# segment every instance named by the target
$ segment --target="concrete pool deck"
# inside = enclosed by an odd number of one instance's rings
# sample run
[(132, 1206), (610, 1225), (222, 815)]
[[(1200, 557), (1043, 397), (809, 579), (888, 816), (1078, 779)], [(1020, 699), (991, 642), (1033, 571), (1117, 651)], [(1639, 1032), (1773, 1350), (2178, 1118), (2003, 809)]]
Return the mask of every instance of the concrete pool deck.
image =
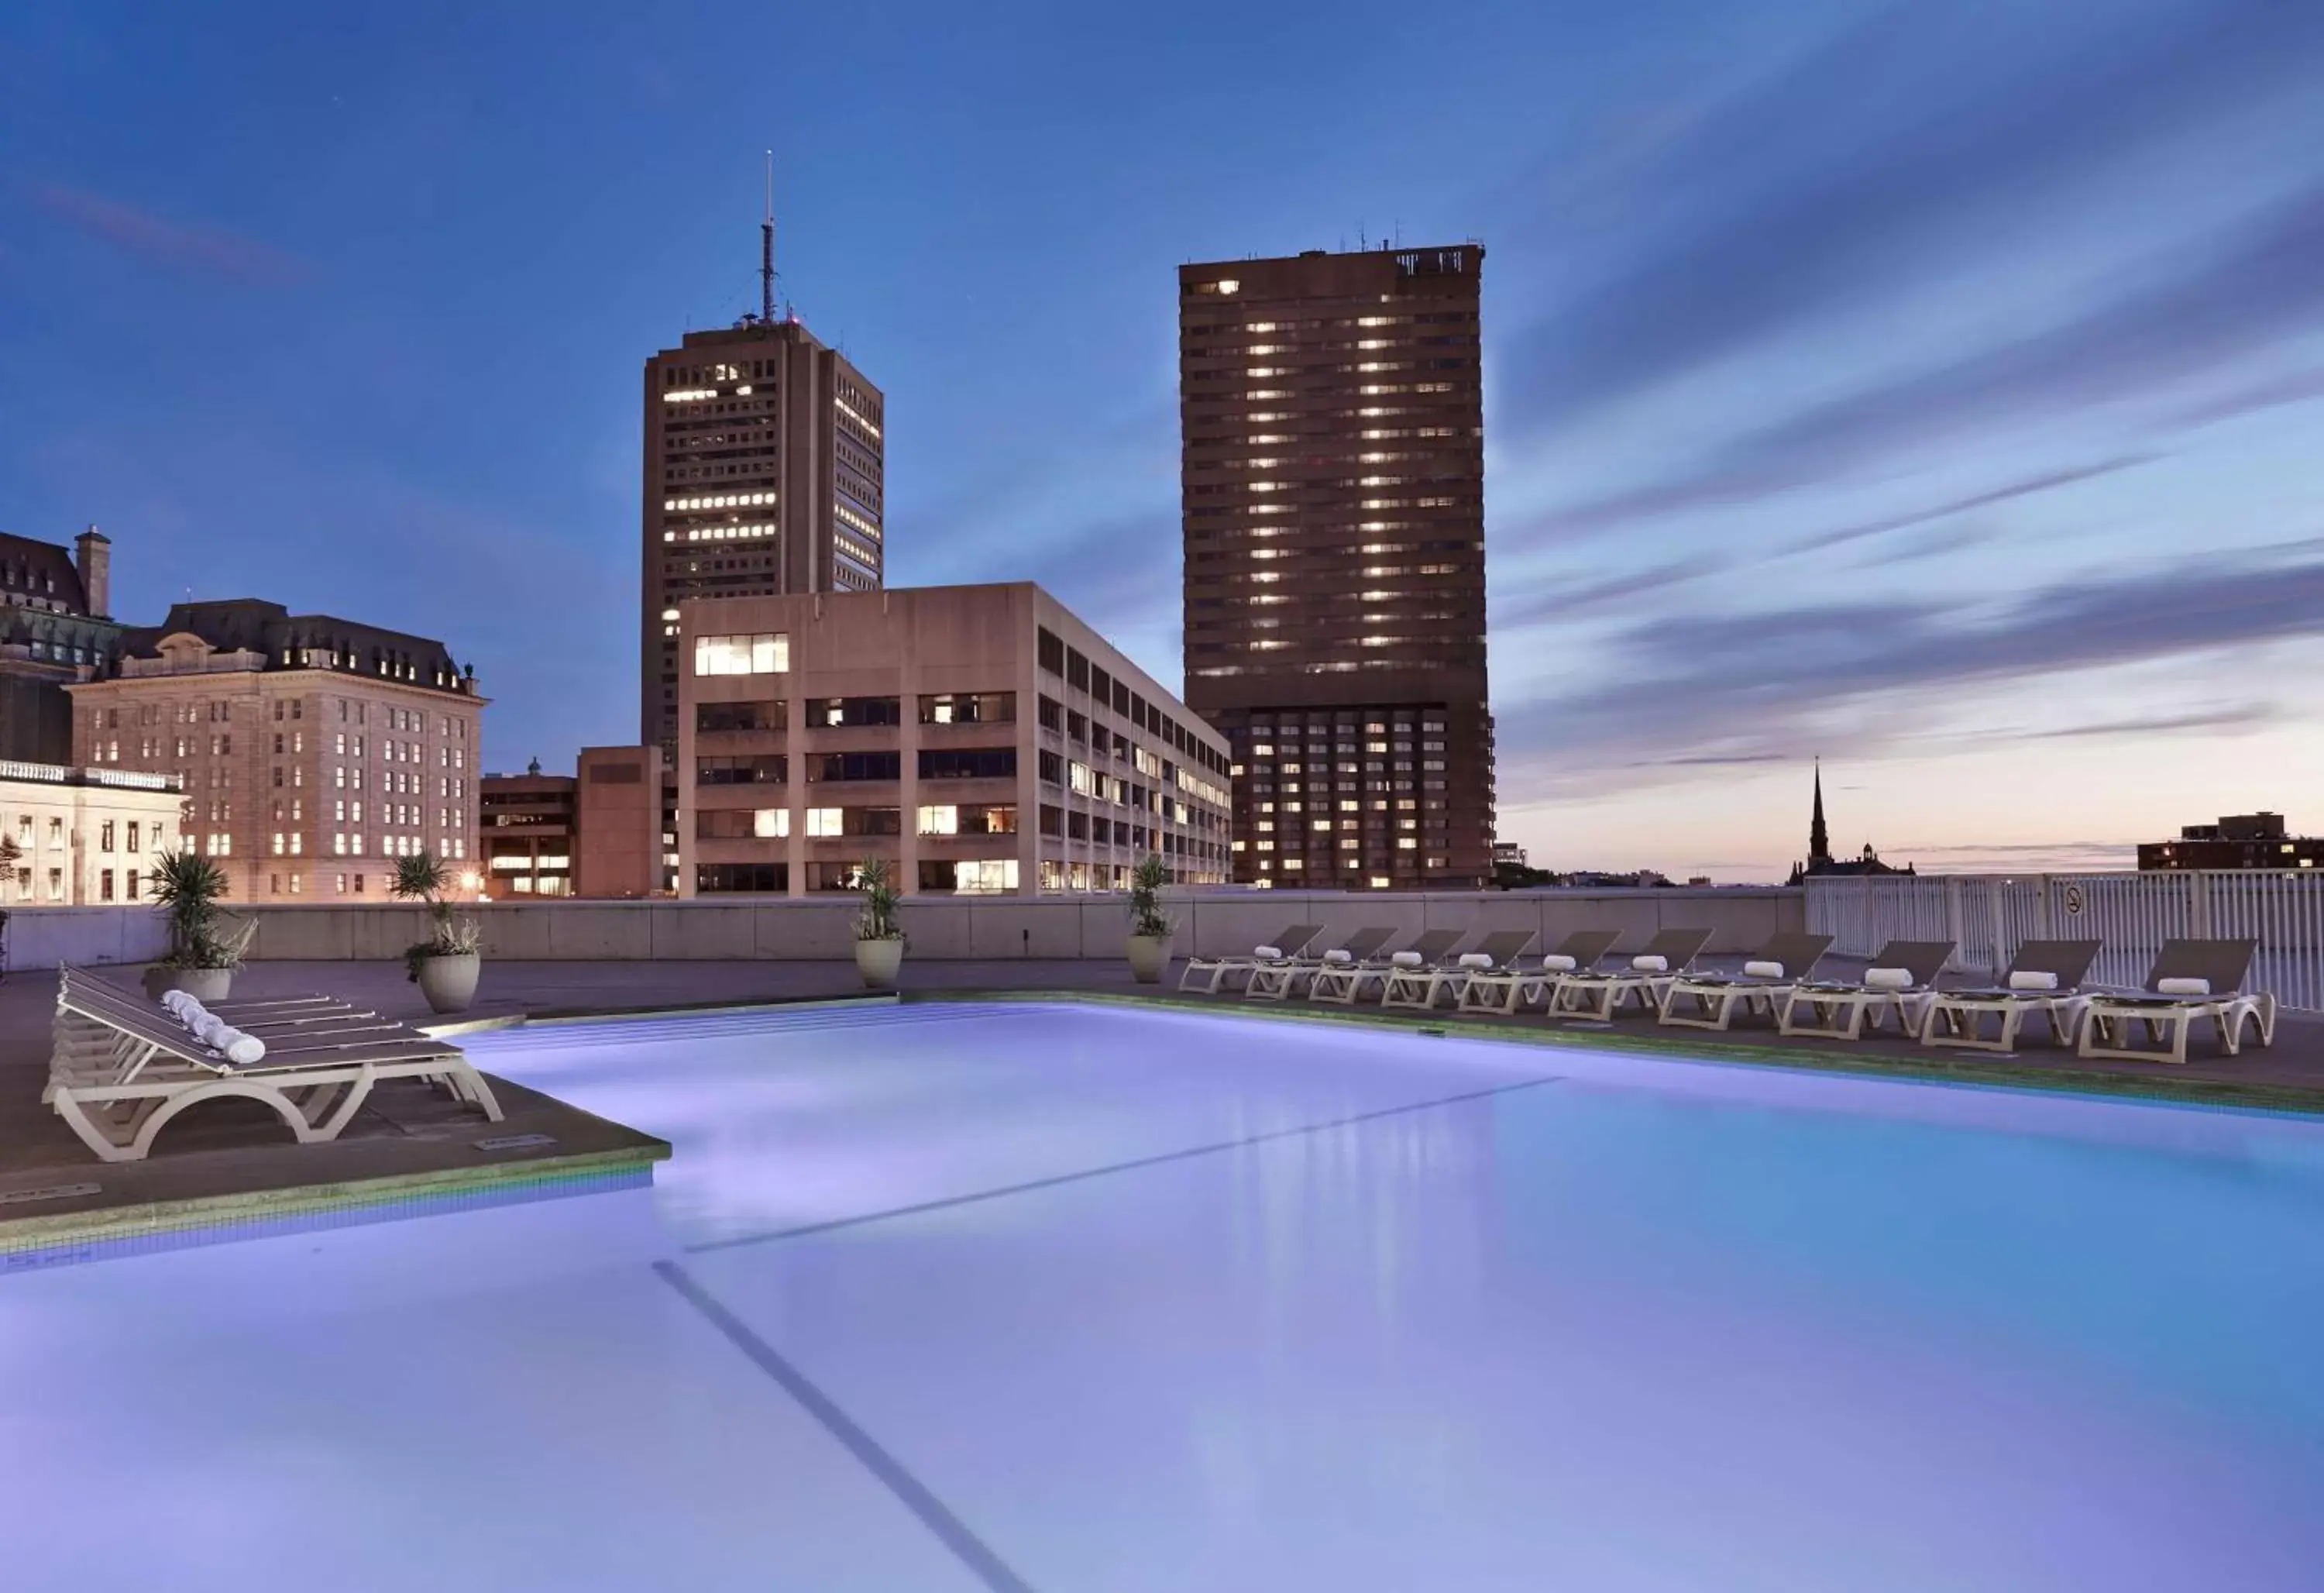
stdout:
[[(54, 975), (23, 971), (0, 983), (0, 1257), (187, 1227), (428, 1198), (642, 1174), (669, 1151), (659, 1140), (495, 1078), (507, 1121), (490, 1125), (420, 1084), (381, 1088), (339, 1142), (306, 1147), (289, 1143), (278, 1121), (251, 1103), (220, 1102), (171, 1126), (145, 1162), (100, 1163), (39, 1099), (47, 1070)], [(1665, 1028), (1634, 1016), (1606, 1025), (1438, 1013), (1431, 1014), (1176, 995), (1174, 981), (1140, 987), (1120, 962), (1032, 960), (907, 962), (901, 998), (1038, 996), (1153, 1002), (1294, 1020), (1397, 1023), (1401, 1026), (1912, 1077), (2092, 1090), (2225, 1105), (2324, 1113), (2324, 1017), (2286, 1014), (2273, 1048), (2220, 1056), (2206, 1028), (2185, 1066), (2082, 1060), (2032, 1038), (2009, 1057), (1885, 1040), (1846, 1042), (1778, 1037), (1762, 1019), (1726, 1032)], [(454, 1022), (485, 1024), (864, 997), (852, 962), (558, 962), (488, 964), (475, 1008)], [(435, 1023), (398, 963), (268, 962), (248, 964), (235, 985), (240, 997), (322, 992), (408, 1022)]]

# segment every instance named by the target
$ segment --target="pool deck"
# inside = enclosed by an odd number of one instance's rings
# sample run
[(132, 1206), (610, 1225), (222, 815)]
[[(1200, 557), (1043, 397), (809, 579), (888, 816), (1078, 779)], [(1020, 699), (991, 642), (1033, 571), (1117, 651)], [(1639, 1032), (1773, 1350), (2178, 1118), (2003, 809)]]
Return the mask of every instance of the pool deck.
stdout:
[[(338, 1142), (305, 1147), (288, 1143), (278, 1121), (254, 1103), (221, 1102), (173, 1125), (144, 1162), (101, 1163), (39, 1099), (47, 1067), (54, 976), (30, 971), (0, 983), (0, 1257), (177, 1228), (415, 1199), (640, 1175), (669, 1150), (659, 1140), (501, 1079), (493, 1080), (507, 1120), (493, 1125), (415, 1080), (381, 1087)], [(900, 994), (904, 1000), (1046, 995), (1187, 1006), (1277, 1018), (1394, 1023), (1449, 1033), (1716, 1055), (1733, 1060), (2164, 1098), (2215, 1104), (2324, 1113), (2324, 1016), (2285, 1014), (2272, 1048), (2221, 1056), (2205, 1026), (2184, 1065), (2081, 1060), (2032, 1038), (2006, 1056), (1885, 1039), (1850, 1042), (1779, 1037), (1764, 1020), (1740, 1020), (1729, 1033), (1664, 1027), (1634, 1016), (1609, 1025), (1438, 1013), (1425, 1014), (1176, 994), (1176, 976), (1160, 986), (1136, 985), (1123, 964), (1097, 961), (907, 962)], [(479, 1024), (863, 997), (852, 962), (504, 962), (488, 966), (475, 1006), (458, 1021)], [(237, 997), (322, 992), (410, 1023), (435, 1023), (399, 965), (336, 961), (252, 963), (236, 981)]]

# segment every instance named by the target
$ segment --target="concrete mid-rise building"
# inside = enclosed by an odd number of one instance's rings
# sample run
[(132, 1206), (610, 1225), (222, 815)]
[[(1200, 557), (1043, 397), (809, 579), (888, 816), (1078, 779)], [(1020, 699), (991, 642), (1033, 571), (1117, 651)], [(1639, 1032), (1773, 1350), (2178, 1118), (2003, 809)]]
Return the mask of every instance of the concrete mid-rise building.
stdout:
[(12, 906), (129, 903), (146, 900), (156, 857), (180, 845), (184, 794), (176, 776), (110, 769), (87, 769), (0, 760), (0, 903)]
[(440, 642), (323, 615), (293, 616), (280, 604), (250, 599), (174, 604), (161, 625), (124, 631), (113, 672), (72, 686), (74, 764), (98, 770), (135, 770), (177, 777), (185, 793), (184, 843), (219, 863), (235, 900), (385, 896), (397, 859), (426, 850), (455, 866), (468, 893), (477, 892), (476, 777), (483, 699), (472, 671), (461, 671)]
[(885, 858), (906, 893), (1019, 894), (1120, 890), (1145, 855), (1160, 855), (1177, 884), (1222, 884), (1229, 869), (1229, 750), (1224, 739), (1037, 585), (1016, 583), (688, 601), (680, 607), (678, 881), (681, 895), (852, 890), (866, 858)]
[(110, 616), (110, 542), (92, 524), (70, 547), (0, 533), (0, 759), (61, 765), (71, 759), (72, 713), (66, 687), (104, 671), (115, 653), (122, 627)]
[(1483, 247), (1471, 244), (1185, 265), (1179, 270), (1185, 700), (1230, 739), (1237, 768), (1233, 878), (1246, 884), (1350, 888), (1473, 888), (1491, 880), (1495, 806), (1493, 727), (1488, 703), (1480, 303)]

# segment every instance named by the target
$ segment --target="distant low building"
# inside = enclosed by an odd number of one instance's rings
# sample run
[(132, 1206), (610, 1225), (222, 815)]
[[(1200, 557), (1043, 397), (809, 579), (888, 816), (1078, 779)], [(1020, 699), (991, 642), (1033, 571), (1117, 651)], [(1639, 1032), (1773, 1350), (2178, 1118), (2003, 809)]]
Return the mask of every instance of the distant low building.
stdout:
[(486, 894), (494, 901), (545, 897), (637, 898), (655, 894), (663, 866), (659, 806), (662, 764), (658, 746), (584, 747), (576, 775), (545, 774), (535, 759), (523, 774), (485, 774), (479, 783), (479, 822)]
[(2255, 814), (2223, 816), (2216, 823), (2185, 826), (2175, 841), (2140, 844), (2136, 851), (2140, 871), (2314, 868), (2324, 865), (2324, 838), (2290, 837), (2283, 816), (2263, 810)]
[(1914, 875), (1916, 869), (1909, 864), (1900, 867), (1884, 863), (1868, 841), (1858, 857), (1840, 859), (1831, 854), (1819, 766), (1815, 773), (1808, 857), (1804, 863), (1795, 863), (1787, 883), (1796, 887), (1807, 877)]

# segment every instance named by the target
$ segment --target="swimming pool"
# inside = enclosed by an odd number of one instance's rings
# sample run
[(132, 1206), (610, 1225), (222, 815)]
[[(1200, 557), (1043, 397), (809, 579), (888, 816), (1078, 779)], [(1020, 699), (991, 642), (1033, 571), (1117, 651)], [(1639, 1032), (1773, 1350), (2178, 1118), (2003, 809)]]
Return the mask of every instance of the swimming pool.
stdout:
[(670, 1139), (656, 1188), (240, 1243), (0, 1277), (0, 1584), (11, 1588), (1091, 1589), (2315, 1588), (2324, 1556), (2324, 1123), (2284, 1117), (1914, 1084), (1325, 1024), (1096, 1006), (969, 1005), (726, 1015), (519, 1031), (474, 1040), (478, 1064)]

